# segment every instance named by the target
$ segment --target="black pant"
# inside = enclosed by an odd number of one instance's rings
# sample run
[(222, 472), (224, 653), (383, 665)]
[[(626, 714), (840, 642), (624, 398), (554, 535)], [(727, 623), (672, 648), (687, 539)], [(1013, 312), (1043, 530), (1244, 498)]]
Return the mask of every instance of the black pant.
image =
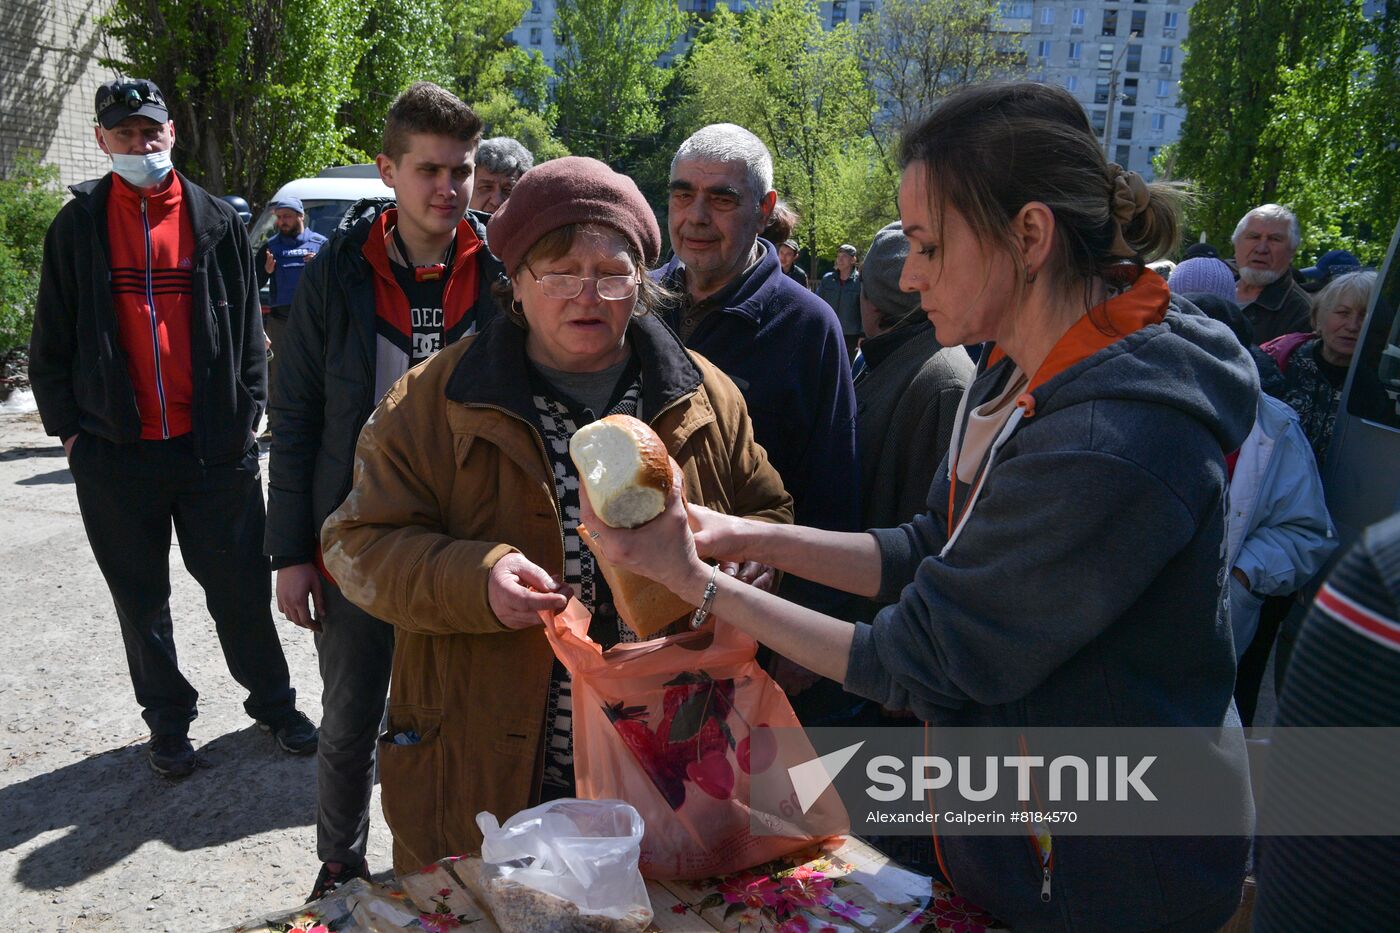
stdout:
[(323, 580), (324, 608), (321, 633), (315, 636), (323, 685), (322, 700), (323, 710), (318, 747), (317, 851), (320, 862), (363, 863), (368, 835), (377, 741), (385, 709), (393, 655), (394, 629), (346, 600), (337, 586)]
[(191, 436), (119, 446), (85, 432), (78, 435), (71, 452), (70, 466), (88, 539), (114, 599), (136, 697), (152, 734), (184, 735), (196, 714), (197, 692), (178, 670), (169, 603), (169, 558), (172, 521), (186, 568), (202, 587), (231, 674), (250, 694), (243, 707), (256, 720), (275, 721), (294, 710), (295, 694), (270, 609), (271, 589), (269, 565), (261, 552), (265, 515), (255, 447), (241, 461), (205, 467), (194, 456)]
[[(1234, 696), (1242, 724), (1247, 727), (1252, 725), (1264, 674), (1282, 623), (1296, 603), (1293, 594), (1281, 596), (1270, 596), (1265, 598), (1260, 610), (1260, 622), (1253, 639), (1238, 663)], [(1276, 670), (1279, 662), (1276, 658)]]

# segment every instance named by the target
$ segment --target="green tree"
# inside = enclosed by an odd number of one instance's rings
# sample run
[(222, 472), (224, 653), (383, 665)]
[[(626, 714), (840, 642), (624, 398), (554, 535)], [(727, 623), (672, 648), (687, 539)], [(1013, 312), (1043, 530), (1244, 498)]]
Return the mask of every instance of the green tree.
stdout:
[(1203, 196), (1190, 217), (1191, 225), (1217, 243), (1225, 243), (1239, 218), (1251, 207), (1269, 201), (1290, 204), (1299, 214), (1306, 254), (1343, 245), (1374, 261), (1383, 253), (1400, 206), (1400, 167), (1394, 154), (1397, 129), (1396, 27), (1400, 27), (1400, 3), (1389, 0), (1381, 23), (1367, 23), (1360, 0), (1199, 0), (1192, 10), (1181, 81), (1181, 101), (1188, 111), (1174, 154), (1173, 174), (1194, 181)]
[(880, 120), (872, 125), (872, 135), (884, 150), (889, 148), (888, 139), (902, 128), (929, 112), (938, 101), (960, 88), (992, 80), (1023, 76), (1027, 59), (1018, 37), (999, 27), (1001, 3), (996, 0), (885, 0), (878, 14), (862, 20), (857, 30), (861, 67), (868, 86), (880, 102)]
[[(869, 181), (880, 176), (881, 158), (866, 133), (876, 104), (862, 77), (854, 32), (845, 23), (830, 31), (823, 30), (816, 5), (808, 0), (774, 0), (772, 4), (738, 14), (721, 9), (702, 30), (682, 69), (690, 117), (695, 127), (712, 122), (734, 122), (751, 130), (765, 142), (774, 158), (775, 186), (803, 217), (797, 236), (814, 257), (833, 254), (842, 242), (866, 243), (895, 210), (889, 180), (871, 190)], [(851, 226), (854, 217), (864, 217), (859, 226)]]
[(351, 129), (338, 121), (340, 106), (352, 96), (352, 81), (368, 43), (359, 35), (367, 13), (364, 0), (304, 0), (292, 7), (278, 0), (116, 0), (106, 19), (107, 28), (125, 52), (125, 59), (104, 61), (105, 65), (155, 80), (166, 94), (176, 126), (175, 162), (188, 176), (215, 193), (237, 192), (260, 204), (283, 182), (355, 156), (346, 141)]
[(0, 178), (0, 355), (17, 346), (27, 345), (32, 325), (45, 233), (64, 200), (58, 188), (59, 173), (56, 167), (41, 164), (38, 154), (26, 151), (18, 154), (13, 168), (7, 177)]
[[(1309, 254), (1346, 247), (1368, 262), (1380, 263), (1400, 212), (1400, 159), (1394, 149), (1400, 134), (1397, 88), (1397, 37), (1384, 23), (1367, 21), (1357, 1), (1326, 32), (1307, 44), (1300, 64), (1280, 71), (1280, 90), (1272, 102), (1272, 117), (1261, 141), (1281, 154), (1278, 190), (1297, 213)], [(1400, 2), (1391, 1), (1388, 12), (1392, 26), (1400, 26)]]
[(559, 0), (555, 28), (562, 49), (556, 61), (558, 80), (555, 86), (559, 135), (572, 151), (586, 153), (625, 168), (629, 158), (662, 128), (657, 102), (669, 79), (668, 69), (657, 62), (683, 34), (690, 19), (673, 0)]
[(450, 87), (454, 79), (453, 47), (441, 40), (441, 29), (448, 12), (443, 0), (370, 0), (368, 12), (360, 32), (366, 48), (352, 79), (352, 93), (340, 109), (339, 120), (349, 131), (345, 146), (355, 151), (357, 161), (367, 161), (380, 151), (384, 121), (389, 107), (398, 93), (417, 81), (429, 81)]

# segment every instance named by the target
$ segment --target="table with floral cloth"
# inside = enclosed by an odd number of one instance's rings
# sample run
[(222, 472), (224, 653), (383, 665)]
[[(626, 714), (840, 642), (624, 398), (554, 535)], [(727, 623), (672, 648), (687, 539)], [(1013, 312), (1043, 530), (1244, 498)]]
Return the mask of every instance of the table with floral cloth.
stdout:
[[(731, 875), (700, 881), (647, 883), (654, 919), (648, 933), (894, 933), (998, 933), (1003, 929), (991, 918), (940, 883), (899, 867), (859, 839), (849, 838), (823, 852), (813, 851)], [(320, 901), (236, 926), (223, 933), (383, 933), (406, 930), (500, 933), (478, 901), (476, 880), (480, 859), (463, 857), (446, 859), (387, 885), (354, 880)]]

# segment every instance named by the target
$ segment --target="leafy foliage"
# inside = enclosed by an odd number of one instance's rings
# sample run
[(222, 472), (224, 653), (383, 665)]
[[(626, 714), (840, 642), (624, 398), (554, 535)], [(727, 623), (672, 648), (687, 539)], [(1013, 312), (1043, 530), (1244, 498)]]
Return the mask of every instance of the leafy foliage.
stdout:
[[(843, 187), (839, 182), (859, 179), (862, 184), (885, 171), (866, 134), (872, 122), (876, 102), (861, 73), (854, 32), (845, 23), (829, 31), (823, 30), (816, 5), (808, 0), (774, 0), (772, 4), (736, 15), (722, 8), (701, 31), (681, 71), (691, 119), (698, 125), (726, 121), (747, 127), (764, 141), (774, 158), (775, 186), (804, 219), (797, 236), (812, 255), (831, 255), (841, 243), (853, 237), (867, 241), (884, 221), (872, 222), (868, 229), (851, 229), (837, 219), (863, 213), (852, 205), (859, 199), (878, 206), (883, 199), (876, 191), (893, 191), (886, 177), (874, 192)], [(882, 205), (886, 218), (894, 208), (892, 196)]]
[(669, 80), (668, 69), (656, 63), (684, 33), (689, 20), (673, 0), (559, 0), (555, 26), (561, 49), (556, 65), (559, 77), (554, 89), (561, 137), (570, 150), (592, 154), (605, 161), (625, 168), (628, 161), (662, 127), (657, 100)]
[(1304, 255), (1311, 256), (1332, 248), (1349, 248), (1365, 261), (1380, 261), (1400, 211), (1400, 161), (1396, 141), (1400, 136), (1400, 59), (1397, 55), (1400, 3), (1390, 0), (1379, 22), (1366, 21), (1361, 0), (1201, 0), (1193, 7), (1180, 93), (1188, 114), (1175, 153), (1162, 153), (1177, 176), (1191, 178), (1205, 195), (1190, 222), (1219, 245), (1225, 243), (1239, 218), (1251, 207), (1270, 200), (1291, 205), (1303, 229)]
[(368, 12), (360, 32), (366, 46), (361, 60), (353, 75), (350, 98), (342, 104), (339, 115), (341, 123), (350, 130), (345, 145), (355, 151), (355, 161), (367, 161), (380, 151), (385, 114), (398, 93), (417, 81), (429, 81), (451, 87), (456, 62), (451, 54), (456, 47), (442, 41), (442, 29), (447, 13), (443, 0), (369, 0)]
[(58, 188), (59, 173), (56, 167), (41, 164), (37, 152), (20, 152), (8, 176), (0, 179), (0, 353), (27, 343), (31, 330), (45, 235), (50, 224), (64, 200)]
[(360, 34), (368, 12), (363, 0), (303, 0), (293, 6), (277, 0), (116, 0), (106, 19), (107, 29), (125, 51), (126, 59), (103, 61), (107, 66), (155, 80), (167, 95), (176, 127), (175, 163), (198, 183), (218, 194), (238, 189), (252, 202), (261, 203), (284, 181), (345, 161), (356, 154), (346, 142), (351, 130), (338, 119), (341, 104), (352, 97), (352, 82), (369, 43)]
[(1018, 38), (998, 28), (1001, 4), (996, 0), (885, 0), (878, 15), (862, 20), (857, 30), (861, 65), (868, 84), (879, 96), (880, 109), (886, 116), (876, 138), (895, 132), (929, 112), (939, 100), (958, 89), (998, 78), (1018, 77), (1024, 73), (1026, 57)]

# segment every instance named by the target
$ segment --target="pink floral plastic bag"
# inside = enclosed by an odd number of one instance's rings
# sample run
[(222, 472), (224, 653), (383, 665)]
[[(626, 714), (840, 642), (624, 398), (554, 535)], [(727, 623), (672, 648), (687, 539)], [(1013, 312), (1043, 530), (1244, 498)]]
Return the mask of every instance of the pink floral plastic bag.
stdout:
[(735, 872), (775, 859), (847, 830), (849, 818), (832, 790), (801, 818), (802, 825), (822, 827), (818, 838), (803, 833), (786, 803), (779, 814), (751, 811), (751, 780), (764, 780), (762, 799), (793, 799), (786, 768), (816, 757), (783, 692), (756, 663), (756, 641), (718, 619), (700, 630), (634, 644), (622, 644), (605, 652), (587, 636), (589, 613), (574, 599), (562, 613), (544, 621), (553, 651), (572, 677), (574, 762), (578, 797), (625, 800), (640, 812), (646, 827), (641, 850), (641, 873), (656, 879), (694, 879)]

